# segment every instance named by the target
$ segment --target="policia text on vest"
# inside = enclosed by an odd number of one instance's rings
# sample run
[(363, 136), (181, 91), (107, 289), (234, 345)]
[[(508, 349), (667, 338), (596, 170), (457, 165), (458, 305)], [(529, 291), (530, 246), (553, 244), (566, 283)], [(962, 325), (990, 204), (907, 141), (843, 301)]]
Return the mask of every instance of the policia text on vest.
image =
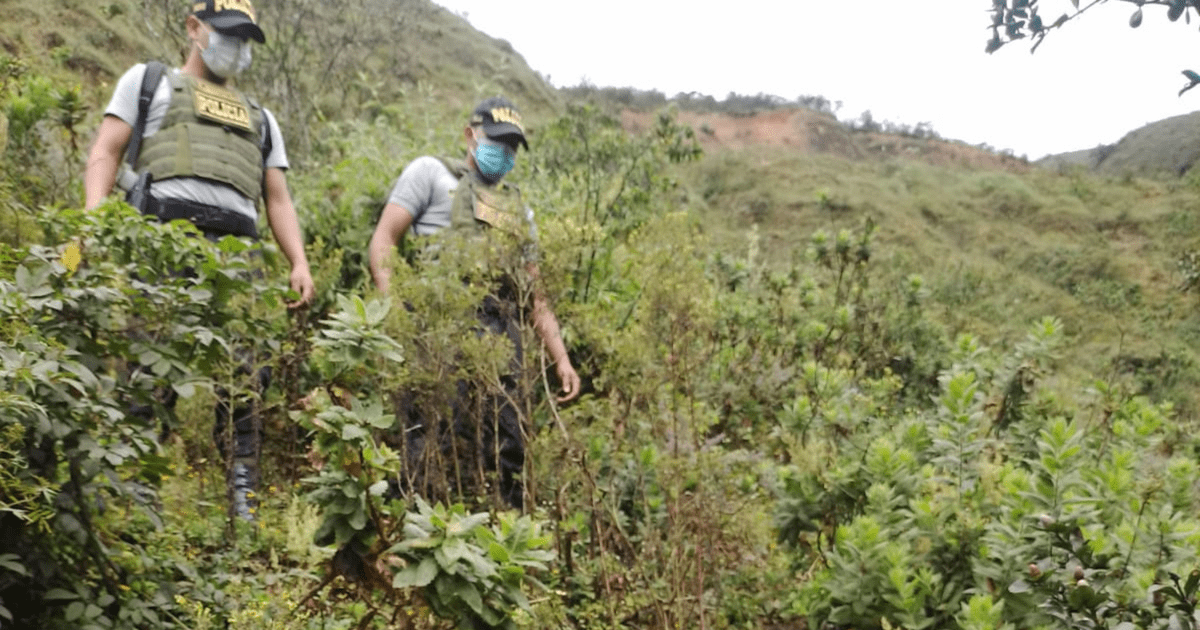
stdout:
[(261, 194), (262, 162), (271, 151), (269, 123), (257, 105), (236, 91), (199, 79), (178, 74), (168, 75), (171, 92), (171, 99), (159, 134), (143, 139), (149, 103), (164, 72), (162, 65), (152, 62), (147, 65), (139, 96), (139, 116), (129, 149), (128, 162), (138, 175), (136, 182), (127, 193), (125, 200), (144, 214), (156, 216), (163, 220), (187, 219), (206, 232), (258, 238), (257, 225), (252, 218), (234, 211), (185, 199), (158, 199), (150, 192), (155, 177), (197, 176), (231, 185), (248, 198), (255, 199)]

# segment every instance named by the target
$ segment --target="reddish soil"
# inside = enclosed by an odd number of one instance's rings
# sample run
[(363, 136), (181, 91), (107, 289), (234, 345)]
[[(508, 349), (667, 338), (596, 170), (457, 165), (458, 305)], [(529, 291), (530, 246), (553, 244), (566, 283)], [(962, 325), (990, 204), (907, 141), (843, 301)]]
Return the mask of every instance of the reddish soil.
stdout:
[[(856, 160), (899, 158), (910, 158), (941, 166), (956, 165), (972, 168), (1023, 171), (1033, 167), (1026, 161), (953, 141), (851, 131), (830, 115), (803, 109), (782, 109), (745, 115), (738, 115), (681, 111), (678, 115), (679, 122), (691, 126), (704, 149), (709, 152), (727, 149), (741, 149), (757, 146), (791, 147), (800, 152), (830, 154)], [(636, 133), (647, 130), (655, 123), (656, 113), (626, 111), (620, 117), (626, 130)]]

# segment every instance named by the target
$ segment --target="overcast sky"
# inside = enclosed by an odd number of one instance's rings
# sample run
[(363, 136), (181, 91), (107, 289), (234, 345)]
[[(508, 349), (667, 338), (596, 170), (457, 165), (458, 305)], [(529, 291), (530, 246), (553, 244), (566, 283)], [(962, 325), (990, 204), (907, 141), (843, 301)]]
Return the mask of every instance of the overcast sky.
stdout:
[[(594, 85), (656, 89), (667, 95), (695, 91), (722, 99), (728, 94), (774, 94), (791, 100), (801, 95), (820, 95), (843, 104), (839, 118), (855, 118), (868, 109), (875, 119), (910, 125), (928, 121), (941, 136), (1012, 151), (1030, 158), (1113, 143), (1143, 124), (1200, 109), (1200, 86), (1179, 97), (1184, 69), (1200, 70), (1200, 23), (1168, 22), (1163, 7), (1147, 7), (1141, 28), (1127, 26), (1134, 5), (1112, 0), (1051, 33), (1033, 55), (1027, 42), (1018, 42), (990, 55), (983, 53), (989, 34), (990, 0), (738, 0), (719, 4), (670, 0), (608, 0), (604, 2), (572, 2), (561, 0), (435, 0), (489, 35), (508, 40), (534, 70), (549, 76), (555, 86), (577, 85), (585, 79)], [(1040, 12), (1048, 23), (1072, 9), (1070, 0), (1042, 0)]]

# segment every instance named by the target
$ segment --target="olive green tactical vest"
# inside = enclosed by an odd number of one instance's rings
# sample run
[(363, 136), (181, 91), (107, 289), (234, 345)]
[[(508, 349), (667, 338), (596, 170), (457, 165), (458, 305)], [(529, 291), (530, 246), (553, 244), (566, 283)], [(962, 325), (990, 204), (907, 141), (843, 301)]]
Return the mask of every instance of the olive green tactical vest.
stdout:
[(438, 158), (459, 181), (452, 203), (450, 228), (443, 230), (445, 238), (461, 239), (466, 244), (478, 270), (496, 282), (495, 295), (501, 299), (519, 303), (528, 283), (525, 266), (536, 257), (536, 227), (528, 213), (517, 187), (504, 182), (489, 186), (477, 181), (464, 159)]
[(150, 171), (156, 181), (177, 177), (198, 177), (228, 184), (254, 202), (262, 193), (263, 161), (261, 138), (264, 114), (257, 103), (238, 92), (183, 74), (167, 73), (171, 89), (171, 100), (159, 131), (146, 139), (134, 169), (140, 173)]
[(459, 182), (452, 205), (451, 218), (451, 228), (457, 230), (472, 226), (478, 229), (489, 227), (510, 235), (523, 242), (531, 240), (535, 229), (528, 217), (518, 187), (504, 182), (490, 187), (477, 182), (465, 160), (441, 157), (439, 159)]

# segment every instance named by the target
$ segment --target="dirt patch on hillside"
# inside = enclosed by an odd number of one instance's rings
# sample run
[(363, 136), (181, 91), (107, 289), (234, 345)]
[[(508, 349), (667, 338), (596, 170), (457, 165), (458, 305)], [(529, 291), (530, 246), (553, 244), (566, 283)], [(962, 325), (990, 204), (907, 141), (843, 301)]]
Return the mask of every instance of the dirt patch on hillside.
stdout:
[[(727, 149), (743, 149), (756, 146), (788, 147), (806, 153), (830, 154), (854, 160), (905, 158), (917, 160), (940, 166), (956, 165), (976, 169), (989, 169), (1023, 172), (1032, 168), (1027, 161), (952, 141), (852, 131), (837, 121), (833, 116), (805, 109), (783, 109), (743, 115), (679, 111), (678, 121), (693, 128), (703, 148), (709, 152)], [(656, 113), (627, 111), (621, 113), (621, 122), (626, 130), (635, 133), (647, 131), (655, 123)]]

